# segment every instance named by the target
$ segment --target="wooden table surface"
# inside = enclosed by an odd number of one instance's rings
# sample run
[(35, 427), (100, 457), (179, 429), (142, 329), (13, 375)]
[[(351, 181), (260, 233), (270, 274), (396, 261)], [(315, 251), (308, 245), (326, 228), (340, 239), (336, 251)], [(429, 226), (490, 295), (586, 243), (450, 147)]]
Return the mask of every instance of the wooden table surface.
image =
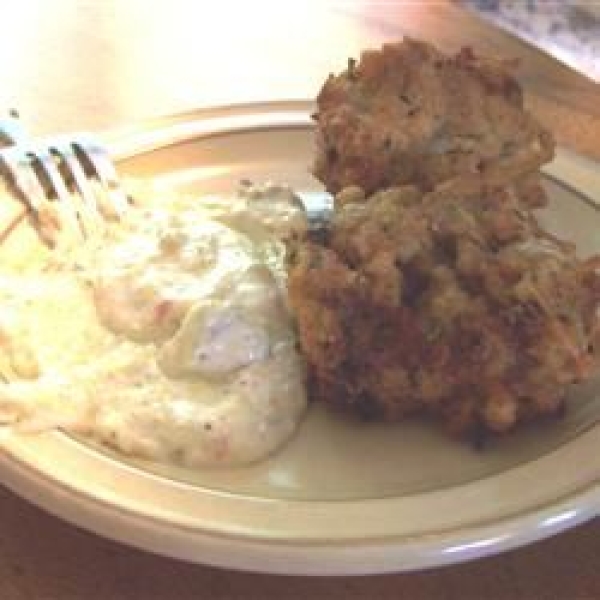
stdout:
[[(342, 69), (348, 56), (406, 34), (427, 39), (450, 51), (468, 43), (479, 51), (521, 59), (521, 77), (532, 110), (555, 130), (559, 143), (600, 160), (600, 86), (451, 4), (440, 2), (329, 1), (307, 0), (293, 4), (274, 0), (200, 2), (192, 0), (52, 0), (20, 0), (3, 6), (0, 45), (0, 108), (17, 107), (26, 123), (35, 133), (116, 128), (137, 120), (209, 105), (257, 100), (313, 97), (327, 72)], [(0, 600), (251, 599), (357, 598), (546, 600), (592, 600), (600, 598), (600, 523), (598, 519), (554, 538), (500, 556), (420, 573), (352, 578), (291, 578), (244, 574), (180, 563), (134, 550), (80, 531), (41, 512), (0, 488)]]

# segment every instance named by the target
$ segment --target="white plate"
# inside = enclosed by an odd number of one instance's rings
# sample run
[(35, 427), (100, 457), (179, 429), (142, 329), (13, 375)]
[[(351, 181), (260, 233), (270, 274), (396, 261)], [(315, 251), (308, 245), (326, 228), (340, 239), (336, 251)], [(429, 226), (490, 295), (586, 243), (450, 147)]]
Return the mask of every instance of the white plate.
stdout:
[[(147, 550), (197, 562), (266, 572), (306, 574), (353, 574), (408, 570), (472, 559), (543, 538), (597, 515), (600, 504), (600, 427), (595, 416), (600, 412), (600, 382), (593, 382), (574, 392), (572, 407), (565, 419), (523, 431), (479, 452), (450, 440), (431, 425), (410, 421), (396, 425), (357, 424), (313, 406), (296, 436), (281, 452), (259, 465), (229, 470), (192, 472), (126, 460), (58, 432), (28, 437), (4, 431), (0, 467), (2, 481), (19, 494), (67, 520), (98, 533)], [(159, 121), (109, 137), (123, 173), (135, 176), (155, 175), (165, 185), (198, 192), (232, 191), (240, 178), (284, 180), (304, 190), (319, 188), (309, 174), (312, 140), (308, 102), (280, 102), (201, 111)], [(584, 254), (600, 250), (600, 214), (591, 197), (600, 198), (600, 173), (595, 166), (561, 152), (549, 170), (558, 178), (546, 180), (553, 201), (544, 218), (551, 227), (578, 241)], [(587, 200), (575, 190), (584, 184)]]

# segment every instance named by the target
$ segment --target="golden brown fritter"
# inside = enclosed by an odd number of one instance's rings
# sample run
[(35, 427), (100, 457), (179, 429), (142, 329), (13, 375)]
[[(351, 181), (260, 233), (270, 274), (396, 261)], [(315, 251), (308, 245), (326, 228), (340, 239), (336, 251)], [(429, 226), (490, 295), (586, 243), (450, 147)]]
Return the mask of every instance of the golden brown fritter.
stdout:
[(348, 185), (359, 185), (368, 193), (393, 185), (414, 184), (427, 192), (439, 183), (461, 175), (482, 174), (492, 185), (515, 184), (522, 199), (531, 205), (543, 203), (543, 194), (536, 175), (538, 167), (552, 158), (554, 147), (552, 136), (524, 109), (522, 93), (506, 62), (479, 59), (468, 47), (452, 57), (445, 56), (428, 43), (407, 39), (399, 43), (384, 45), (380, 51), (365, 51), (359, 63), (349, 60), (348, 69), (339, 75), (330, 75), (317, 97), (317, 156), (313, 171), (331, 193), (336, 193)]
[(531, 212), (524, 209), (511, 191), (488, 187), (480, 180), (472, 180), (426, 193), (413, 186), (394, 187), (365, 198), (359, 187), (342, 191), (327, 242), (303, 240), (290, 244), (289, 296), (297, 320), (300, 344), (309, 365), (312, 393), (320, 400), (368, 417), (394, 420), (417, 411), (431, 412), (456, 432), (504, 431), (531, 417), (560, 411), (568, 386), (597, 372), (598, 310), (600, 303), (600, 276), (595, 272), (600, 259), (579, 260), (572, 246), (543, 232)]

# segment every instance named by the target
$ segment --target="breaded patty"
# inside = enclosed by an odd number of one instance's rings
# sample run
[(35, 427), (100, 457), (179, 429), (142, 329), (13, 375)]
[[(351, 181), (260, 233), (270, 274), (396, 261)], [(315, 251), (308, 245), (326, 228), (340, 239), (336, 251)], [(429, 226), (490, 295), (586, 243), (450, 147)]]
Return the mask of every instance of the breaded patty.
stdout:
[(301, 348), (308, 362), (313, 395), (320, 400), (365, 416), (392, 421), (419, 410), (436, 416), (456, 432), (507, 431), (521, 421), (561, 410), (568, 386), (598, 372), (598, 311), (600, 296), (599, 258), (579, 260), (573, 246), (544, 232), (530, 211), (525, 210), (510, 190), (488, 187), (481, 179), (443, 186), (428, 194), (413, 186), (389, 188), (366, 198), (359, 188), (343, 190), (326, 242), (303, 239), (290, 244), (289, 293), (291, 306), (296, 316)]
[(508, 182), (516, 186), (522, 199), (530, 205), (539, 205), (544, 199), (536, 174), (540, 165), (552, 159), (554, 147), (552, 136), (524, 109), (522, 92), (507, 63), (477, 58), (470, 49), (464, 49), (455, 56), (446, 56), (427, 43), (406, 39), (399, 43), (384, 45), (380, 51), (365, 51), (358, 63), (350, 59), (347, 70), (326, 80), (317, 98), (317, 155), (313, 171), (329, 191), (335, 194), (348, 185), (359, 185), (368, 193), (394, 185), (412, 184), (428, 192), (439, 183), (461, 175), (482, 174), (491, 184), (502, 185)]

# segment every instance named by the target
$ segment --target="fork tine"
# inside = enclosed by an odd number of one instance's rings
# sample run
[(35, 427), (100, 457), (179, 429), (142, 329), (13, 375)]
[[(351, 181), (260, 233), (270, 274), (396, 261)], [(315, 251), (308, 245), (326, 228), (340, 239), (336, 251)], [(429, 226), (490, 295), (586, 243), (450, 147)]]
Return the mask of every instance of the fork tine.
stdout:
[(4, 149), (0, 154), (0, 160), (12, 183), (20, 201), (24, 203), (29, 213), (37, 223), (39, 232), (44, 242), (51, 246), (55, 245), (55, 236), (59, 223), (50, 223), (41, 219), (40, 215), (49, 212), (44, 210), (48, 203), (44, 190), (37, 176), (34, 172), (29, 159), (17, 148)]
[[(58, 238), (57, 234), (62, 228), (71, 233), (79, 231), (79, 226), (73, 212), (65, 209), (67, 202), (53, 202), (48, 199), (45, 191), (33, 167), (32, 153), (25, 153), (18, 147), (4, 149), (0, 154), (0, 161), (8, 173), (19, 198), (26, 206), (36, 222), (39, 233), (44, 242), (50, 246), (55, 246)], [(52, 177), (41, 159), (40, 164), (49, 178)]]
[(34, 148), (32, 153), (40, 168), (46, 176), (48, 182), (57, 198), (56, 202), (46, 199), (46, 203), (52, 202), (52, 210), (56, 212), (60, 215), (60, 226), (66, 225), (66, 229), (69, 233), (81, 236), (82, 230), (82, 224), (79, 219), (79, 212), (73, 209), (71, 195), (59, 170), (57, 164), (47, 146), (43, 145)]
[(47, 148), (42, 146), (32, 149), (32, 153), (37, 160), (40, 168), (42, 169), (47, 179), (51, 186), (54, 193), (60, 202), (68, 201), (70, 195), (63, 178), (52, 155)]
[(43, 206), (47, 201), (43, 188), (39, 180), (33, 171), (30, 160), (19, 148), (9, 148), (3, 150), (0, 154), (0, 161), (11, 179), (14, 186), (29, 210), (34, 214), (40, 212)]
[(100, 209), (107, 212), (109, 217), (121, 217), (128, 208), (129, 203), (126, 195), (123, 191), (121, 187), (118, 175), (107, 151), (92, 137), (86, 134), (78, 134), (73, 144), (75, 153), (79, 155), (83, 162), (88, 164), (100, 181), (108, 196), (109, 203), (100, 203)]
[(55, 153), (66, 173), (72, 180), (72, 184), (75, 191), (81, 198), (81, 202), (76, 207), (83, 228), (85, 233), (91, 233), (100, 229), (103, 220), (98, 210), (97, 202), (93, 188), (73, 150), (71, 143), (58, 140), (50, 149), (50, 153)]

